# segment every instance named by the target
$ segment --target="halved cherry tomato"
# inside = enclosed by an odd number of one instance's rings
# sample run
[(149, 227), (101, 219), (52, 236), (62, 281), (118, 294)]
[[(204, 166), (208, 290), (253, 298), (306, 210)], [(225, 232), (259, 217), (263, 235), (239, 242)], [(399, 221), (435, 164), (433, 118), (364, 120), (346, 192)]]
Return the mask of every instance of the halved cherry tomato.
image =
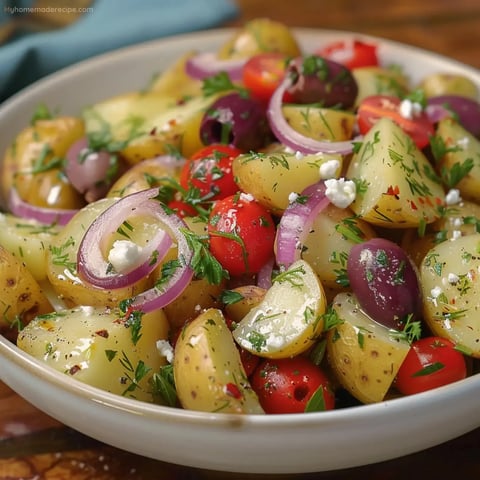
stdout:
[(275, 236), (275, 227), (273, 219), (268, 210), (257, 202), (252, 197), (245, 194), (237, 194), (217, 201), (212, 209), (209, 217), (208, 228), (211, 252), (224, 268), (229, 271), (232, 276), (257, 273), (273, 255), (273, 251)]
[[(280, 84), (285, 76), (288, 59), (285, 55), (275, 52), (267, 52), (252, 56), (246, 63), (243, 68), (243, 83), (253, 97), (263, 102), (268, 102), (273, 93)], [(287, 91), (284, 97), (284, 101), (289, 101), (289, 95)]]
[(465, 359), (462, 353), (455, 349), (455, 344), (449, 340), (441, 337), (434, 336), (424, 338), (417, 341), (413, 342), (410, 350), (398, 371), (395, 383), (396, 388), (403, 394), (408, 395), (430, 390), (462, 379), (466, 377), (467, 372)]
[(323, 371), (306, 357), (298, 356), (293, 358), (275, 359), (265, 359), (261, 361), (255, 370), (251, 378), (251, 384), (258, 397), (261, 404), (266, 413), (278, 414), (287, 413), (302, 413), (307, 410), (307, 406), (313, 395), (322, 394), (316, 407), (311, 410), (332, 410), (335, 405), (335, 397), (328, 378)]
[(238, 191), (238, 187), (235, 182), (232, 170), (232, 163), (235, 158), (243, 152), (241, 150), (229, 145), (219, 144), (213, 144), (202, 148), (190, 157), (185, 163), (180, 174), (180, 185), (187, 190), (192, 187), (197, 188), (201, 197), (210, 200), (220, 199), (230, 195), (234, 194)]
[(401, 108), (402, 102), (400, 98), (389, 95), (372, 95), (363, 99), (359, 105), (357, 113), (359, 130), (361, 134), (367, 133), (377, 120), (383, 117), (387, 117), (391, 119), (401, 127), (413, 140), (421, 150), (428, 145), (431, 136), (434, 135), (434, 126), (424, 111), (414, 112), (410, 115), (402, 114)]
[(354, 40), (347, 40), (334, 42), (323, 47), (316, 52), (319, 55), (342, 64), (351, 69), (370, 66), (378, 66), (379, 62), (377, 52), (377, 46), (374, 44), (370, 44), (356, 39)]
[(198, 213), (194, 206), (188, 203), (181, 200), (173, 200), (168, 203), (168, 207), (174, 211), (178, 215), (182, 218), (187, 217), (196, 216)]

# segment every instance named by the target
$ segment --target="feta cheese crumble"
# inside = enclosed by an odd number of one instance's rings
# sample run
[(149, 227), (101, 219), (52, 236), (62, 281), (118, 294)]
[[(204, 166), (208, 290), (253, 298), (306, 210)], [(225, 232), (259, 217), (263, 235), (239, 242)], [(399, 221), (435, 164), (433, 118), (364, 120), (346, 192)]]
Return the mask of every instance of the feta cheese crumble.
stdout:
[(450, 206), (453, 205), (460, 203), (462, 199), (461, 200), (460, 192), (458, 189), (452, 188), (447, 193), (445, 199), (446, 204)]
[(340, 161), (333, 159), (325, 161), (321, 164), (319, 168), (320, 174), (320, 178), (323, 179), (327, 179), (334, 178), (336, 175), (340, 165)]
[(405, 99), (401, 101), (399, 108), (399, 112), (402, 117), (410, 120), (417, 116), (419, 116), (422, 111), (422, 105), (417, 102), (413, 102), (409, 99)]
[(173, 362), (174, 354), (174, 350), (172, 346), (167, 340), (161, 339), (156, 342), (156, 347), (160, 355), (165, 358), (168, 363), (172, 363)]
[(344, 177), (339, 179), (329, 179), (325, 180), (326, 191), (325, 194), (327, 198), (331, 201), (331, 203), (340, 208), (345, 208), (349, 206), (355, 199), (356, 195), (356, 186), (354, 182), (350, 180), (346, 180)]
[(129, 240), (116, 240), (113, 244), (108, 256), (108, 260), (112, 265), (116, 272), (121, 273), (130, 270), (135, 266), (139, 264), (142, 253), (142, 247)]

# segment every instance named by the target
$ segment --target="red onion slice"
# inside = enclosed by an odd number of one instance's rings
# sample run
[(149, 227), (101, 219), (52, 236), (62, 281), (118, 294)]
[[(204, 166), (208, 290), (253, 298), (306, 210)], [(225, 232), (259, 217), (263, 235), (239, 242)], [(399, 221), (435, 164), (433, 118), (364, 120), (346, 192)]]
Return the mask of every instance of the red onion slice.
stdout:
[[(179, 266), (172, 275), (159, 287), (154, 287), (136, 296), (131, 304), (131, 308), (145, 312), (149, 312), (163, 307), (175, 299), (187, 286), (193, 275), (190, 263), (193, 254), (182, 232), (182, 228), (188, 228), (184, 222), (177, 215), (167, 212), (161, 203), (153, 199), (159, 194), (159, 188), (153, 188), (128, 195), (120, 199), (100, 215), (88, 228), (81, 242), (77, 258), (77, 267), (80, 276), (93, 285), (102, 288), (120, 288), (132, 284), (152, 272), (163, 258), (172, 244), (172, 237), (177, 243), (179, 262)], [(144, 247), (140, 264), (136, 264), (129, 270), (120, 273), (108, 272), (108, 264), (104, 257), (103, 252), (110, 237), (126, 220), (134, 215), (146, 215), (150, 216), (160, 221), (162, 227), (150, 242), (148, 247)]]
[(288, 147), (303, 154), (320, 153), (338, 154), (345, 155), (352, 153), (353, 149), (353, 141), (347, 141), (336, 142), (328, 141), (320, 141), (303, 135), (291, 127), (286, 120), (283, 114), (282, 107), (284, 94), (293, 83), (290, 76), (286, 75), (285, 79), (277, 88), (271, 97), (267, 111), (267, 117), (269, 121), (270, 127), (273, 133), (279, 141)]
[(16, 188), (12, 187), (9, 193), (8, 204), (9, 210), (16, 216), (22, 218), (32, 219), (46, 225), (57, 224), (63, 226), (67, 224), (70, 220), (78, 211), (78, 209), (62, 209), (43, 207), (37, 206), (24, 201), (20, 196)]
[(289, 204), (282, 216), (278, 225), (276, 241), (276, 261), (278, 265), (287, 268), (293, 263), (300, 258), (305, 237), (309, 231), (316, 217), (330, 202), (325, 194), (326, 188), (323, 180), (322, 180), (308, 187), (301, 193), (301, 197), (307, 199), (303, 202), (295, 201)]
[(219, 73), (222, 72), (226, 72), (232, 81), (241, 80), (242, 76), (243, 67), (247, 59), (233, 59), (227, 60), (219, 59), (214, 52), (203, 52), (190, 57), (186, 62), (185, 68), (186, 72), (190, 77), (201, 80)]

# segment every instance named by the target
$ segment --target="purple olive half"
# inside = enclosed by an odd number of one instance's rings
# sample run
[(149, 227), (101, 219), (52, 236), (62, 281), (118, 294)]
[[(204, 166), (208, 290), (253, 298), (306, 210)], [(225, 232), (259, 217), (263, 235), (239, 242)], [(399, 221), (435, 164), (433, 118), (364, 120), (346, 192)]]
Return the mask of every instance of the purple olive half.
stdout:
[(407, 316), (411, 314), (414, 319), (420, 316), (422, 301), (417, 273), (413, 264), (403, 249), (392, 241), (382, 238), (374, 238), (362, 243), (354, 245), (350, 251), (347, 263), (347, 272), (351, 288), (363, 310), (377, 322), (393, 329), (402, 330)]
[(205, 145), (217, 143), (229, 144), (246, 151), (259, 149), (267, 144), (271, 137), (270, 129), (266, 115), (265, 107), (259, 102), (239, 92), (232, 92), (215, 101), (203, 117), (200, 127), (200, 137)]

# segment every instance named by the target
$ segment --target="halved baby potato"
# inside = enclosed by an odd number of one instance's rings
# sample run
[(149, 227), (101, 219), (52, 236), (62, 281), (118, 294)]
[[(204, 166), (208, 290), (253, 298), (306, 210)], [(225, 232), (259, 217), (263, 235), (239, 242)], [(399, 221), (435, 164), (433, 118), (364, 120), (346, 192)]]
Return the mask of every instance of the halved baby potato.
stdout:
[(392, 330), (374, 321), (361, 310), (353, 294), (342, 291), (334, 298), (333, 308), (339, 319), (339, 323), (327, 333), (327, 356), (329, 363), (339, 382), (349, 393), (363, 403), (373, 403), (382, 401), (391, 387), (397, 373), (410, 348), (410, 344), (399, 335), (394, 335)]
[(322, 317), (325, 312), (327, 300), (323, 287), (312, 267), (305, 260), (297, 260), (284, 272), (279, 274), (274, 280), (273, 284), (267, 291), (263, 300), (242, 319), (233, 331), (234, 338), (241, 347), (256, 355), (269, 358), (284, 358), (301, 354), (314, 344), (323, 331), (324, 322)]
[(241, 361), (239, 352), (235, 344), (222, 312), (218, 309), (211, 308), (205, 311), (188, 324), (178, 338), (175, 347), (173, 366), (176, 389), (178, 398), (183, 408), (198, 411), (229, 413), (258, 414), (264, 413), (261, 407), (256, 394), (251, 388)]

